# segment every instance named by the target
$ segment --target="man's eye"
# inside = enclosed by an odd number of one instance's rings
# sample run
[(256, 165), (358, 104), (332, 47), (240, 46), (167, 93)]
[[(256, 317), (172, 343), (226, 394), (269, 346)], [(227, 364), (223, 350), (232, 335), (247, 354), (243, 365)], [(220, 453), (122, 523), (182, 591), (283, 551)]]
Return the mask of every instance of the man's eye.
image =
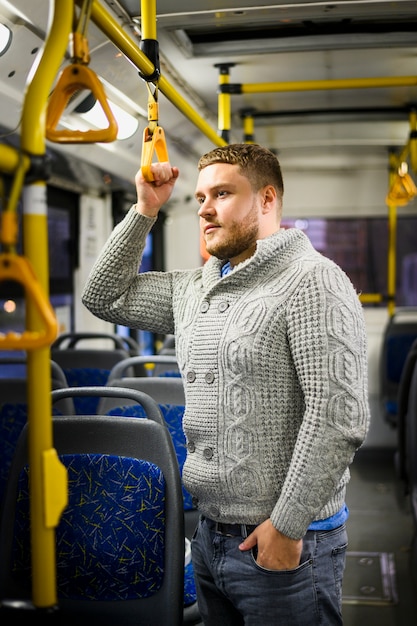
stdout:
[(227, 195), (227, 191), (221, 190), (223, 191), (219, 191), (218, 194), (219, 197), (225, 196)]

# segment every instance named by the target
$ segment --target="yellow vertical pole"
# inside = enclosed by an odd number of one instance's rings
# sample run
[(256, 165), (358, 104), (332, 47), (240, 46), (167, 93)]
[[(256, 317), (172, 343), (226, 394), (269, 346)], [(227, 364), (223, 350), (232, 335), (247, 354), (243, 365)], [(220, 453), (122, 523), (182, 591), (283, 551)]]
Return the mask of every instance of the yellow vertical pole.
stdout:
[[(48, 36), (38, 64), (34, 66), (29, 78), (23, 105), (21, 139), (22, 153), (31, 155), (32, 171), (32, 182), (25, 188), (23, 225), (24, 233), (24, 250), (46, 294), (49, 288), (47, 211), (45, 174), (42, 170), (45, 153), (45, 130), (47, 99), (65, 53), (71, 31), (74, 8), (74, 0), (55, 0), (51, 10)], [(48, 464), (55, 458), (52, 442), (50, 351), (49, 347), (28, 351), (28, 406), (31, 514), (32, 574), (32, 594), (34, 606), (41, 608), (51, 607), (57, 604), (56, 581), (55, 529), (61, 510), (57, 508), (55, 514), (51, 516), (51, 504), (49, 496), (53, 495), (45, 489)], [(42, 326), (39, 313), (30, 300), (27, 302), (26, 323), (28, 330), (36, 331)], [(57, 462), (54, 470), (64, 479), (62, 469)], [(59, 485), (67, 488), (63, 479)], [(41, 172), (35, 173), (38, 165)], [(66, 496), (57, 497), (64, 501)]]
[(156, 14), (156, 0), (141, 0), (141, 39), (146, 40), (157, 40)]
[(254, 110), (252, 109), (245, 109), (241, 111), (241, 117), (243, 121), (243, 139), (244, 143), (252, 144), (255, 142), (254, 131), (254, 118), (253, 114)]
[[(387, 284), (388, 306), (388, 313), (391, 318), (395, 311), (396, 285), (396, 250), (397, 228), (397, 207), (390, 203), (388, 207), (388, 243), (387, 266)], [(389, 185), (390, 187), (397, 173), (398, 165), (398, 161), (394, 154), (390, 154), (390, 162)]]
[(414, 109), (410, 111), (409, 120), (410, 125), (409, 148), (409, 157), (411, 168), (416, 175), (417, 173), (417, 111)]
[(235, 64), (229, 63), (221, 63), (214, 66), (219, 68), (219, 75), (218, 82), (219, 86), (218, 95), (218, 130), (219, 134), (226, 142), (230, 143), (231, 117), (231, 96), (230, 92), (227, 88), (230, 82), (229, 68)]

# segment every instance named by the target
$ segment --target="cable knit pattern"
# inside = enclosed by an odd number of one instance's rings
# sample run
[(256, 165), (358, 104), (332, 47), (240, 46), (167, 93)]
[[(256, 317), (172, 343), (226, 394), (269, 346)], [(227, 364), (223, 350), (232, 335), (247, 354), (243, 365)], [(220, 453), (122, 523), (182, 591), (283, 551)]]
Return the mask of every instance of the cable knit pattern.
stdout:
[(283, 230), (258, 242), (256, 254), (225, 276), (220, 278), (221, 261), (211, 257), (202, 268), (184, 271), (136, 273), (147, 235), (155, 220), (141, 216), (132, 208), (122, 223), (116, 227), (93, 268), (83, 294), (83, 303), (95, 315), (111, 322), (160, 333), (176, 334), (177, 356), (186, 391), (186, 409), (183, 422), (188, 444), (188, 453), (183, 472), (184, 485), (198, 500), (199, 510), (209, 517), (223, 522), (257, 524), (269, 517), (276, 528), (294, 540), (303, 536), (312, 520), (330, 517), (343, 506), (350, 464), (357, 449), (364, 440), (369, 424), (366, 333), (361, 304), (349, 279), (338, 266), (315, 251), (307, 237), (297, 229)]

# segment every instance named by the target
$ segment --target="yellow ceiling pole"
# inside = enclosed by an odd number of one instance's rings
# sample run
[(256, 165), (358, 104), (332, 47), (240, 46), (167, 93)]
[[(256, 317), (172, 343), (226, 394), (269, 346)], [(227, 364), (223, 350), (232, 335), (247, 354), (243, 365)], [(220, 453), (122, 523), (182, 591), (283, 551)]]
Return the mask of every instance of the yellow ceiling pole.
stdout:
[(305, 91), (320, 90), (354, 89), (369, 88), (380, 88), (406, 86), (417, 86), (417, 76), (395, 76), (393, 77), (348, 78), (344, 79), (314, 80), (300, 81), (277, 82), (251, 83), (236, 85), (233, 93), (250, 94), (272, 92)]
[(140, 7), (141, 5), (141, 34), (142, 40), (157, 40), (156, 13), (156, 0), (141, 0)]
[(244, 124), (243, 126), (244, 136), (244, 142), (247, 143), (254, 143), (254, 120), (253, 116), (246, 115), (243, 120)]
[[(52, 444), (52, 422), (50, 364), (50, 343), (45, 347), (28, 351), (28, 402), (31, 511), (32, 569), (32, 593), (34, 605), (39, 608), (52, 607), (57, 604), (56, 582), (55, 527), (66, 504), (67, 493), (66, 470), (59, 460)], [(22, 153), (31, 157), (31, 167), (27, 177), (24, 193), (24, 252), (31, 263), (45, 294), (49, 294), (48, 240), (45, 163), (45, 126), (47, 102), (55, 78), (64, 57), (71, 29), (74, 10), (74, 0), (56, 0), (51, 6), (48, 36), (38, 64), (34, 66), (28, 81), (22, 112), (21, 147)], [(29, 299), (27, 306), (27, 327), (36, 332), (42, 324), (38, 307)]]
[[(394, 315), (396, 303), (396, 250), (397, 228), (397, 208), (395, 204), (391, 202), (388, 205), (388, 243), (387, 266), (387, 291), (388, 303), (387, 307), (389, 316)], [(394, 179), (396, 178), (398, 170), (398, 158), (391, 152), (389, 160), (389, 184), (392, 185)]]
[(231, 119), (231, 95), (230, 91), (227, 87), (230, 81), (230, 76), (229, 69), (235, 65), (234, 63), (220, 63), (214, 65), (219, 69), (218, 86), (219, 84), (218, 97), (218, 133), (228, 144), (230, 141)]
[(151, 62), (152, 71), (148, 72), (138, 72), (143, 79), (149, 82), (154, 82), (157, 86), (160, 76), (159, 51), (159, 44), (157, 38), (156, 13), (156, 0), (141, 0), (141, 34), (140, 49)]
[(414, 173), (417, 174), (417, 113), (415, 109), (411, 109), (409, 117), (410, 130), (409, 141), (409, 159), (411, 168)]
[(255, 109), (251, 108), (241, 109), (240, 115), (243, 122), (243, 142), (246, 143), (251, 144), (255, 143), (254, 128), (254, 115)]

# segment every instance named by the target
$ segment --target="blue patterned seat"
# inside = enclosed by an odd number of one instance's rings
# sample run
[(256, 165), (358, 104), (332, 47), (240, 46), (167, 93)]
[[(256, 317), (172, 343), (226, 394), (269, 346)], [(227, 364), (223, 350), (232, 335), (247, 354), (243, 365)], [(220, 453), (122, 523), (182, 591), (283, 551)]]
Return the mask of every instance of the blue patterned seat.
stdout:
[[(69, 501), (56, 530), (57, 558), (57, 587), (60, 609), (65, 623), (94, 623), (96, 619), (102, 626), (163, 624), (167, 626), (181, 626), (184, 621), (184, 521), (181, 485), (178, 463), (170, 435), (157, 404), (147, 394), (114, 388), (111, 392), (135, 393), (136, 402), (142, 402), (149, 419), (135, 419), (118, 416), (61, 416), (53, 418), (53, 431), (55, 447), (68, 472)], [(0, 538), (0, 597), (30, 600), (30, 556), (28, 507), (27, 430), (25, 425), (14, 454), (1, 517)], [(59, 390), (58, 400), (72, 390)], [(100, 388), (86, 388), (87, 392), (102, 393)], [(192, 594), (193, 578), (189, 583)]]
[[(147, 597), (155, 593), (161, 588), (164, 572), (165, 528), (165, 482), (162, 472), (155, 464), (133, 458), (99, 454), (67, 454), (60, 457), (68, 472), (69, 500), (56, 531), (58, 597), (97, 600), (124, 600)], [(13, 575), (21, 585), (30, 585), (30, 532), (28, 478), (28, 466), (24, 466), (19, 478), (13, 549)]]

